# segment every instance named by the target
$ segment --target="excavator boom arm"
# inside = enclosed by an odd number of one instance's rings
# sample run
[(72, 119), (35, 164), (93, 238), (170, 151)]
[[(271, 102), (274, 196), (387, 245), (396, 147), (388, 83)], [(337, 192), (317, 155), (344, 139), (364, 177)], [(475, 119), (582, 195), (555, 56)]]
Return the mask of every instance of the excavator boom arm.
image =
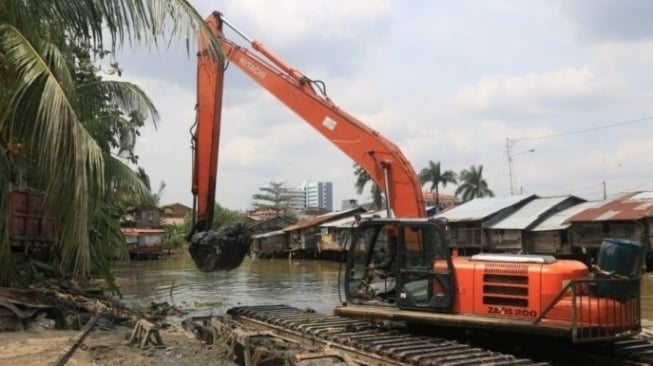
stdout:
[[(210, 229), (212, 225), (215, 202), (215, 190), (217, 178), (217, 167), (220, 136), (220, 128), (224, 79), (223, 63), (220, 56), (212, 52), (208, 40), (200, 35), (197, 68), (197, 100), (196, 111), (197, 119), (192, 133), (193, 165), (192, 180), (193, 208), (196, 215), (193, 231), (205, 231)], [(212, 28), (216, 27), (215, 20), (207, 19), (208, 25)]]
[[(251, 46), (260, 56), (226, 38), (223, 32), (224, 19), (215, 11), (206, 21), (219, 40), (225, 58), (274, 96), (362, 167), (386, 194), (389, 206), (397, 217), (425, 217), (425, 209), (420, 182), (411, 165), (397, 146), (383, 136), (337, 106), (327, 97), (316, 92), (314, 88), (316, 83), (291, 67), (264, 47), (260, 42), (248, 40)], [(203, 119), (217, 121), (217, 134), (219, 138), (219, 114), (224, 68), (222, 64), (215, 64), (210, 72), (198, 76), (199, 116), (201, 125)], [(200, 42), (200, 55), (208, 54), (207, 42)], [(202, 114), (204, 104), (209, 111), (212, 107), (215, 112)], [(214, 90), (220, 90), (220, 100), (216, 98)], [(214, 56), (212, 62), (218, 62)]]

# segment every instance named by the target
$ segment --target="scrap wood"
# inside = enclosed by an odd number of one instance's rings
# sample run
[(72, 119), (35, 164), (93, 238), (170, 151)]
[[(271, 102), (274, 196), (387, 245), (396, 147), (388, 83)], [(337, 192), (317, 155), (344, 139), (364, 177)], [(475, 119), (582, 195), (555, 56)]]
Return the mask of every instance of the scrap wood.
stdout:
[(322, 359), (331, 359), (336, 358), (342, 361), (347, 366), (357, 366), (358, 364), (348, 356), (339, 354), (336, 352), (332, 352), (327, 350), (322, 352), (313, 352), (298, 354), (295, 355), (295, 361), (300, 362), (307, 360)]
[(49, 366), (61, 366), (65, 365), (76, 350), (90, 331), (94, 326), (100, 317), (99, 315), (95, 315), (89, 320), (72, 341), (68, 346), (64, 348), (57, 359), (49, 364)]
[(138, 344), (139, 347), (144, 348), (151, 344), (152, 344), (156, 347), (163, 346), (163, 343), (160, 336), (158, 327), (154, 324), (144, 319), (140, 319), (136, 324), (129, 340), (129, 344)]
[(30, 318), (34, 316), (39, 310), (43, 309), (43, 307), (38, 308), (34, 309), (34, 308), (30, 309), (22, 310), (15, 305), (17, 301), (11, 301), (7, 299), (0, 297), (0, 307), (3, 307), (9, 310), (14, 314), (21, 320)]

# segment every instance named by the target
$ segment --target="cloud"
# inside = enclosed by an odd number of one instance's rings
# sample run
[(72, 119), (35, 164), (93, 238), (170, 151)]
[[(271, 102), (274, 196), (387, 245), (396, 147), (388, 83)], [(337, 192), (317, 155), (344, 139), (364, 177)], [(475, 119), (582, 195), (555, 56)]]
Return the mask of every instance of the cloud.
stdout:
[(636, 41), (653, 39), (653, 27), (651, 27), (651, 14), (653, 14), (653, 2), (646, 0), (615, 1), (611, 0), (575, 0), (571, 1), (561, 1), (562, 8), (576, 27), (576, 31), (580, 37), (597, 42), (624, 41)]
[(319, 49), (318, 43), (327, 40), (348, 40), (355, 39), (362, 33), (368, 32), (376, 27), (378, 23), (391, 16), (395, 5), (391, 1), (383, 0), (336, 1), (330, 0), (315, 0), (308, 2), (298, 2), (294, 0), (278, 0), (273, 4), (265, 0), (255, 0), (253, 1), (236, 1), (228, 3), (223, 12), (226, 19), (233, 20), (234, 25), (243, 31), (256, 32), (261, 35), (269, 34), (270, 30), (274, 30), (274, 38), (270, 41), (281, 47), (310, 40), (314, 41), (313, 46)]
[[(431, 160), (440, 161), (446, 169), (458, 170), (483, 163), (486, 180), (497, 194), (509, 194), (506, 138), (516, 139), (513, 169), (516, 186), (537, 194), (559, 194), (600, 195), (604, 178), (610, 188), (646, 186), (645, 156), (651, 156), (643, 144), (653, 132), (653, 122), (563, 137), (527, 140), (522, 138), (554, 135), (651, 115), (653, 40), (626, 28), (632, 25), (616, 22), (602, 33), (596, 28), (618, 3), (514, 1), (401, 2), (397, 1), (290, 1), (234, 0), (223, 2), (219, 10), (242, 31), (266, 44), (273, 52), (310, 77), (325, 80), (330, 98), (343, 109), (399, 146), (417, 172)], [(220, 203), (228, 208), (247, 209), (257, 188), (272, 180), (294, 185), (307, 180), (333, 181), (336, 208), (342, 199), (367, 197), (354, 194), (352, 161), (277, 100), (231, 65), (226, 78), (217, 196)], [(190, 156), (188, 129), (194, 117), (195, 60), (179, 48), (154, 54), (127, 54), (119, 58), (128, 79), (144, 86), (161, 111), (162, 121), (159, 130), (145, 129), (137, 150), (153, 182), (167, 181), (163, 202), (190, 202)], [(209, 2), (195, 1), (200, 14), (209, 14), (215, 6)], [(595, 6), (588, 15), (578, 13)], [(535, 147), (536, 152), (519, 154)]]
[(567, 114), (573, 111), (580, 111), (595, 110), (604, 106), (623, 103), (629, 97), (627, 88), (619, 77), (604, 74), (600, 75), (588, 68), (564, 68), (545, 73), (532, 73), (525, 75), (512, 76), (502, 75), (485, 76), (474, 86), (462, 88), (453, 98), (453, 103), (455, 108), (488, 118), (498, 118), (511, 121), (539, 120)]

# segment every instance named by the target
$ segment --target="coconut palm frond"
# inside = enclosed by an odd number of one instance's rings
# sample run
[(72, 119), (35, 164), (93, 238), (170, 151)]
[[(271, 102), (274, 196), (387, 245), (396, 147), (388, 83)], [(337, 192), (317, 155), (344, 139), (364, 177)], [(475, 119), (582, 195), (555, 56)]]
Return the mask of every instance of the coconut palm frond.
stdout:
[[(205, 24), (202, 17), (187, 0), (147, 0), (139, 1), (127, 0), (71, 1), (32, 0), (26, 4), (19, 4), (22, 11), (5, 11), (15, 19), (21, 17), (41, 25), (40, 29), (47, 29), (66, 35), (72, 41), (90, 41), (98, 48), (109, 47), (113, 50), (126, 44), (132, 46), (146, 44), (168, 44), (175, 40), (185, 40), (188, 53), (190, 40), (195, 40), (198, 30), (211, 41), (211, 47), (217, 55), (221, 54), (219, 43)], [(22, 3), (17, 0), (7, 3)], [(35, 25), (30, 29), (39, 29)]]
[[(17, 29), (7, 24), (0, 24), (0, 44), (8, 61), (12, 64), (20, 77), (12, 99), (11, 105), (37, 108), (23, 108), (19, 110), (32, 111), (35, 122), (32, 136), (24, 136), (34, 139), (33, 143), (48, 154), (40, 154), (46, 159), (41, 165), (45, 168), (52, 167), (61, 156), (75, 162), (80, 157), (88, 158), (89, 168), (96, 172), (102, 172), (102, 156), (99, 148), (83, 129), (77, 117), (73, 103), (74, 93), (74, 83), (64, 57), (55, 45), (42, 41), (37, 48)], [(80, 139), (87, 144), (85, 149), (70, 149), (75, 146), (76, 139)], [(67, 176), (74, 172), (64, 170), (60, 174)], [(16, 116), (22, 120), (24, 116)], [(102, 175), (97, 176), (100, 180)]]
[[(162, 45), (164, 41), (185, 40), (190, 55), (190, 40), (196, 40), (198, 32), (205, 35), (215, 53), (220, 55), (219, 43), (196, 10), (185, 0), (154, 0), (54, 1), (48, 0), (0, 1), (0, 53), (4, 70), (10, 70), (10, 82), (2, 86), (3, 107), (0, 112), (2, 132), (12, 141), (19, 141), (35, 162), (34, 174), (38, 174), (35, 188), (46, 188), (50, 205), (56, 207), (60, 234), (58, 246), (59, 264), (74, 276), (88, 276), (91, 272), (91, 259), (95, 254), (89, 240), (89, 223), (105, 196), (102, 189), (114, 183), (104, 179), (109, 169), (105, 164), (108, 147), (129, 146), (143, 121), (130, 112), (144, 112), (157, 124), (159, 116), (152, 104), (145, 99), (143, 92), (129, 85), (111, 81), (92, 104), (101, 109), (93, 115), (79, 96), (86, 91), (75, 87), (73, 54), (68, 46), (75, 44), (89, 45), (94, 49), (114, 51), (123, 45), (149, 44)], [(116, 132), (116, 139), (102, 146), (93, 139), (93, 128), (104, 122), (105, 115), (115, 113), (116, 120), (108, 131)], [(117, 110), (102, 109), (107, 100), (115, 104)], [(112, 169), (115, 179), (123, 171)]]
[(119, 293), (118, 287), (111, 272), (111, 259), (122, 261), (127, 259), (129, 254), (125, 239), (120, 230), (119, 220), (115, 215), (115, 208), (113, 202), (98, 202), (94, 210), (90, 221), (92, 229), (89, 233), (91, 244), (91, 253), (94, 260), (94, 268), (98, 273), (104, 277), (111, 291)]
[(171, 0), (167, 1), (155, 0), (148, 0), (148, 7), (153, 19), (153, 25), (152, 32), (155, 34), (162, 32), (169, 32), (170, 36), (169, 40), (183, 38), (186, 43), (186, 51), (190, 54), (190, 44), (192, 40), (198, 40), (197, 33), (209, 41), (209, 47), (212, 53), (221, 57), (224, 57), (219, 42), (211, 30), (206, 24), (204, 20), (204, 16), (200, 15), (194, 7), (187, 0)]
[(136, 111), (142, 114), (145, 118), (150, 117), (155, 126), (160, 119), (160, 117), (157, 109), (145, 92), (137, 85), (130, 82), (113, 80), (102, 80), (77, 86), (77, 93), (80, 99), (83, 100), (88, 97), (95, 97), (99, 91), (120, 109), (126, 111)]
[[(147, 33), (151, 22), (148, 10), (142, 1), (118, 0), (90, 1), (64, 1), (32, 0), (32, 9), (37, 15), (42, 17), (50, 30), (60, 28), (68, 31), (68, 36), (73, 40), (91, 41), (99, 48), (105, 48), (105, 38), (109, 39), (112, 48), (125, 42), (133, 43), (148, 42), (152, 35)], [(66, 24), (61, 24), (62, 20)]]
[[(7, 24), (0, 24), (0, 46), (19, 77), (10, 103), (21, 111), (21, 115), (16, 114), (11, 122), (13, 130), (24, 130), (22, 138), (32, 149), (37, 158), (38, 169), (42, 174), (42, 178), (47, 180), (47, 189), (52, 200), (51, 204), (60, 209), (62, 230), (61, 245), (61, 265), (73, 267), (73, 273), (78, 274), (88, 273), (90, 269), (87, 226), (74, 223), (88, 221), (88, 204), (90, 195), (99, 194), (104, 186), (103, 177), (104, 172), (102, 151), (80, 122), (75, 110), (74, 84), (63, 55), (51, 44), (42, 41), (37, 45), (32, 43), (21, 34), (19, 30)], [(29, 124), (22, 123), (26, 120), (31, 120)], [(23, 126), (32, 126), (28, 131)]]
[(113, 189), (122, 193), (132, 194), (137, 197), (144, 197), (150, 194), (149, 177), (146, 183), (141, 176), (120, 160), (108, 155), (105, 161), (106, 163), (107, 175), (111, 177)]

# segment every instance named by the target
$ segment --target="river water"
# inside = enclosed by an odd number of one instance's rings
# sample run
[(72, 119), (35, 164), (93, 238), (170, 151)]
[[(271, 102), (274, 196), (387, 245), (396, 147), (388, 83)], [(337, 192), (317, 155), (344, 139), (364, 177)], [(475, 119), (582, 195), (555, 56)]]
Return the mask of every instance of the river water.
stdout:
[[(338, 289), (338, 273), (340, 264), (335, 262), (304, 260), (253, 260), (246, 258), (242, 265), (233, 271), (205, 273), (198, 270), (189, 255), (184, 252), (158, 260), (146, 261), (134, 261), (121, 265), (115, 273), (124, 297), (124, 301), (133, 306), (145, 306), (153, 302), (166, 302), (191, 311), (191, 315), (222, 314), (229, 308), (241, 305), (284, 304), (300, 308), (311, 308), (320, 312), (329, 313), (340, 303)], [(642, 313), (644, 319), (653, 320), (653, 274), (645, 274), (642, 286)]]
[(338, 290), (338, 279), (339, 263), (324, 261), (277, 259), (271, 260), (253, 260), (246, 258), (239, 268), (231, 271), (204, 273), (197, 269), (189, 255), (184, 252), (158, 260), (146, 261), (132, 261), (119, 267), (115, 273), (126, 303), (136, 306), (145, 306), (152, 302), (166, 302), (201, 315), (205, 313), (222, 314), (231, 307), (242, 305), (284, 304), (300, 308), (310, 308), (323, 313), (331, 313), (339, 303)]

